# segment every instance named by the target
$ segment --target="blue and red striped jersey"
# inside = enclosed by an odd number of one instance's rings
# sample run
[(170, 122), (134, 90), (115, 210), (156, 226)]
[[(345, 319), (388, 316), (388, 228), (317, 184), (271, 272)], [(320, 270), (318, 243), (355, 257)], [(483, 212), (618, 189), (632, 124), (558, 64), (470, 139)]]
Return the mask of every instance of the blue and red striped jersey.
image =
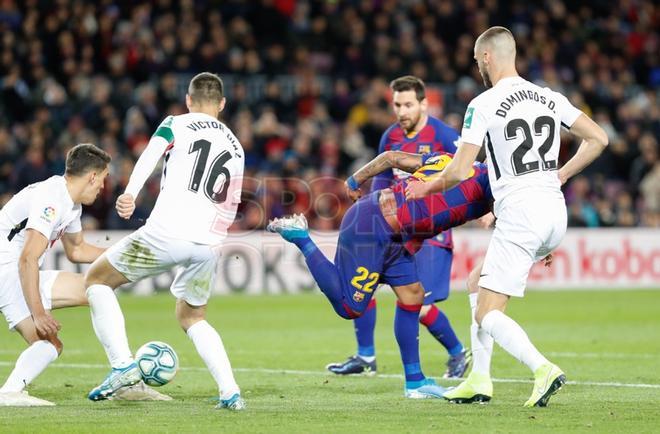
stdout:
[[(423, 154), (427, 153), (444, 152), (454, 154), (456, 150), (456, 146), (460, 137), (458, 132), (437, 118), (428, 115), (427, 123), (414, 137), (407, 137), (405, 132), (397, 122), (393, 124), (383, 133), (379, 146), (379, 154), (389, 150)], [(405, 179), (411, 175), (401, 170), (394, 169), (385, 171), (374, 178), (372, 182), (371, 192), (391, 187), (397, 182)], [(446, 231), (429, 240), (429, 243), (451, 249), (453, 245), (451, 231)]]
[(406, 201), (405, 196), (405, 189), (409, 180), (403, 180), (395, 184), (392, 188), (395, 196), (397, 208), (397, 217), (407, 249), (414, 253), (425, 239), (433, 237), (437, 234), (450, 228), (461, 225), (466, 222), (480, 217), (490, 211), (493, 199), (488, 177), (487, 164), (475, 163), (474, 168), (474, 173), (471, 177), (444, 193), (437, 193), (418, 200)]

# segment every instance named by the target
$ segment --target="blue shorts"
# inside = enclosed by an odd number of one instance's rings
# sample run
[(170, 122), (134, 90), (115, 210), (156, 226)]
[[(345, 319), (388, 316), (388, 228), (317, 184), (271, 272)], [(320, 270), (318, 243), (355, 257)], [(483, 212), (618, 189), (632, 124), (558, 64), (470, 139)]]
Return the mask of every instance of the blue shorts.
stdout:
[(451, 269), (453, 254), (452, 250), (429, 243), (428, 239), (417, 252), (414, 256), (418, 276), (425, 290), (425, 295), (424, 304), (427, 305), (448, 299), (450, 287)]
[(375, 192), (357, 201), (347, 212), (342, 221), (334, 263), (338, 271), (342, 284), (343, 297), (347, 307), (359, 314), (365, 310), (380, 282), (393, 287), (407, 285), (418, 282), (417, 271), (413, 256), (405, 249), (403, 244), (384, 219), (378, 203), (379, 192)]

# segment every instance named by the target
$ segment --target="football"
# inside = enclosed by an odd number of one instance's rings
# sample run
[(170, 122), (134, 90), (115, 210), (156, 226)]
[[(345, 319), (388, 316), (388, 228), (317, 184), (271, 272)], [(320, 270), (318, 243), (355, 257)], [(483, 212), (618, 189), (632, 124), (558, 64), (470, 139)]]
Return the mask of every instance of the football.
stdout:
[(135, 360), (141, 372), (144, 381), (147, 385), (159, 387), (168, 383), (175, 377), (178, 370), (179, 364), (177, 354), (171, 346), (163, 342), (155, 341), (151, 341), (140, 347), (136, 353)]

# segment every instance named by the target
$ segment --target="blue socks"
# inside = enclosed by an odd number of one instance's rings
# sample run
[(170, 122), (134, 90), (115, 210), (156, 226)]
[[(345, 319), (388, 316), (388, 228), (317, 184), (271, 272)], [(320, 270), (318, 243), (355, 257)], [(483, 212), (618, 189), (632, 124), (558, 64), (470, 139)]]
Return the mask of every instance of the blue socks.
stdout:
[(445, 314), (439, 310), (433, 303), (427, 313), (420, 321), (428, 330), (447, 350), (450, 355), (454, 356), (463, 351), (463, 346), (458, 339)]
[(419, 322), (418, 322), (421, 305), (405, 305), (398, 301), (395, 313), (394, 326), (395, 336), (399, 346), (405, 374), (406, 388), (411, 389), (421, 387), (424, 383), (425, 377), (421, 370), (419, 352)]
[(376, 299), (372, 297), (366, 309), (360, 317), (354, 319), (354, 327), (358, 345), (357, 355), (364, 357), (371, 357), (375, 356), (374, 333), (376, 318)]

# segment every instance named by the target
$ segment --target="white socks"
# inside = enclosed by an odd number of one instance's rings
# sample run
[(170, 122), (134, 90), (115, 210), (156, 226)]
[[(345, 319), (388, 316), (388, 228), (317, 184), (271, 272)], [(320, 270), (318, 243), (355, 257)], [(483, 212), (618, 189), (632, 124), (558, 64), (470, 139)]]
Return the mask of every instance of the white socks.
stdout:
[(493, 346), (493, 338), (484, 330), (478, 325), (475, 319), (475, 315), (477, 304), (478, 293), (471, 293), (469, 296), (471, 311), (471, 322), (470, 331), (473, 362), (472, 371), (490, 376), (490, 368)]
[(194, 344), (198, 352), (218, 385), (221, 399), (228, 399), (233, 395), (241, 392), (234, 378), (229, 360), (220, 336), (214, 328), (206, 321), (202, 320), (194, 324), (187, 330), (187, 334)]
[(5, 392), (20, 392), (38, 376), (52, 362), (57, 359), (58, 355), (57, 349), (50, 341), (40, 340), (35, 342), (22, 352), (17, 360), (14, 370), (12, 371), (4, 385), (0, 389), (0, 393)]
[(90, 306), (93, 328), (98, 338), (105, 350), (109, 361), (113, 368), (119, 368), (124, 367), (133, 361), (132, 354), (129, 347), (125, 329), (125, 324), (123, 314), (114, 291), (109, 286), (96, 284), (90, 286), (87, 290), (87, 295)]
[(549, 362), (535, 347), (531, 342), (525, 332), (514, 320), (507, 316), (502, 311), (494, 310), (487, 313), (482, 320), (481, 327), (484, 330), (504, 349), (514, 357), (529, 367), (534, 372), (542, 365)]

